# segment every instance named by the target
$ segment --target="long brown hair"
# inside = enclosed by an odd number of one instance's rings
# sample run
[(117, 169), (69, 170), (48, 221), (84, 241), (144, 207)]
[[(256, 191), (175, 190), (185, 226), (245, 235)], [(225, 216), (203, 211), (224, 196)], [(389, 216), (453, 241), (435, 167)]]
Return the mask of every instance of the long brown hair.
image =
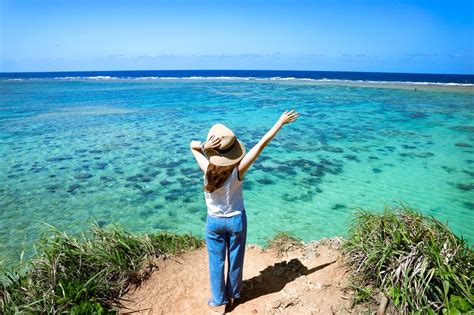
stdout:
[(209, 163), (206, 173), (207, 184), (204, 188), (205, 191), (211, 193), (217, 189), (223, 186), (224, 183), (231, 174), (236, 164), (228, 166), (220, 166)]

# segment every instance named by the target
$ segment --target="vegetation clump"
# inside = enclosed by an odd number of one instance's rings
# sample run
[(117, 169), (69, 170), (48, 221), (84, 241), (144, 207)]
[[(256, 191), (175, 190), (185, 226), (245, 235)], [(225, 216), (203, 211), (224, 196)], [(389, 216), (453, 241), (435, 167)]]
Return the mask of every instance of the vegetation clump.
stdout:
[(152, 261), (156, 257), (178, 253), (188, 249), (201, 246), (202, 241), (192, 236), (167, 233), (136, 235), (124, 231), (118, 228), (103, 229), (96, 225), (92, 225), (90, 233), (77, 238), (59, 231), (53, 227), (43, 235), (32, 258), (20, 262), (19, 266), (11, 268), (0, 264), (0, 313), (6, 314), (19, 313), (61, 313), (66, 312), (74, 314), (108, 313), (119, 302), (118, 298), (124, 294), (133, 284), (137, 284), (146, 279), (155, 267)]
[(394, 209), (386, 208), (383, 213), (375, 213), (371, 211), (360, 209), (356, 213), (349, 230), (348, 240), (344, 244), (343, 248), (349, 262), (356, 269), (352, 279), (361, 288), (378, 287), (388, 297), (400, 313), (434, 313), (447, 312), (451, 314), (465, 313), (474, 311), (473, 281), (474, 277), (474, 255), (473, 250), (469, 248), (465, 240), (457, 236), (445, 225), (430, 216), (424, 216), (406, 205)]
[(303, 247), (303, 242), (299, 239), (286, 232), (280, 232), (282, 231), (276, 233), (273, 237), (267, 240), (266, 248), (270, 248), (276, 251), (277, 257), (281, 257), (288, 253), (292, 251)]

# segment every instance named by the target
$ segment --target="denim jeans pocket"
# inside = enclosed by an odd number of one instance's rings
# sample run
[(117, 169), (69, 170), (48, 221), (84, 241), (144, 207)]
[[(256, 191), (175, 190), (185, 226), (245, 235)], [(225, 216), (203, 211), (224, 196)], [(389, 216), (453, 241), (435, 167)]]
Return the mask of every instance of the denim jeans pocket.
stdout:
[(240, 215), (236, 215), (230, 218), (229, 223), (228, 229), (233, 233), (238, 233), (242, 232), (244, 227), (243, 220), (243, 214), (238, 214)]
[(221, 218), (216, 218), (208, 215), (206, 221), (206, 231), (211, 232), (218, 232), (222, 230), (222, 225)]

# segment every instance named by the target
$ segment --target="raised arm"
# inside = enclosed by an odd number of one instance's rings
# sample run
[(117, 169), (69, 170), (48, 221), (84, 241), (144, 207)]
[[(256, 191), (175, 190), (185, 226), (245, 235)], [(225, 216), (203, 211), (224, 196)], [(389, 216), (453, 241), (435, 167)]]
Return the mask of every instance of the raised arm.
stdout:
[(218, 138), (214, 138), (214, 136), (211, 136), (209, 140), (203, 143), (202, 143), (198, 141), (191, 141), (190, 144), (190, 148), (200, 168), (204, 173), (209, 163), (208, 159), (204, 156), (201, 150), (201, 146), (202, 144), (204, 149), (210, 149), (218, 147), (220, 143), (220, 139)]
[(257, 158), (266, 146), (269, 143), (282, 127), (284, 125), (291, 122), (295, 121), (300, 114), (293, 110), (291, 111), (285, 111), (274, 125), (261, 139), (248, 153), (244, 156), (239, 165), (239, 177), (242, 179), (245, 173)]

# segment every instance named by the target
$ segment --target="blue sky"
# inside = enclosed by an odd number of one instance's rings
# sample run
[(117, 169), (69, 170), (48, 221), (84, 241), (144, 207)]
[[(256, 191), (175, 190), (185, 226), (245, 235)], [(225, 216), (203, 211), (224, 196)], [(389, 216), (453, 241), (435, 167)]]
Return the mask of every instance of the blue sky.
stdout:
[(449, 73), (474, 73), (474, 1), (438, 0), (399, 1), (395, 0), (373, 1), (354, 0), (350, 1), (248, 0), (193, 1), (95, 0), (0, 0), (0, 72), (25, 71), (59, 71), (167, 69), (261, 69)]

